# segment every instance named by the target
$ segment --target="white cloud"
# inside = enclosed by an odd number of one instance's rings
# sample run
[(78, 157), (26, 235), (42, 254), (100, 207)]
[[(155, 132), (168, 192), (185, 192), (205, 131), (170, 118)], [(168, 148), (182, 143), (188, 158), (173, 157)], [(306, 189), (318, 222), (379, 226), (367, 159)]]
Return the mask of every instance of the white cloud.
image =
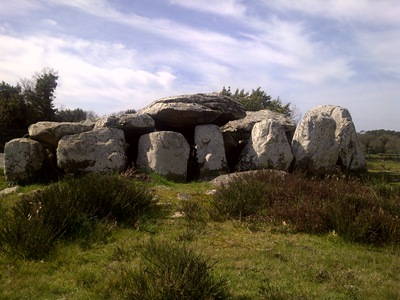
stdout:
[(45, 25), (43, 26), (54, 27), (58, 25), (57, 21), (56, 21), (52, 19), (49, 19), (45, 18), (47, 19), (42, 19), (41, 22), (41, 24)]
[(147, 71), (135, 59), (135, 53), (118, 44), (92, 42), (80, 39), (65, 38), (61, 39), (47, 36), (21, 38), (17, 38), (4, 35), (0, 35), (0, 42), (3, 54), (0, 58), (3, 74), (2, 80), (14, 84), (20, 79), (21, 74), (29, 76), (40, 70), (45, 66), (49, 66), (59, 71), (59, 86), (56, 92), (56, 104), (72, 108), (78, 107), (89, 110), (93, 110), (102, 114), (108, 112), (121, 110), (125, 108), (139, 108), (154, 100), (157, 94), (164, 90), (169, 90), (173, 84), (176, 76), (167, 70), (160, 69), (153, 72)]
[(43, 8), (42, 3), (41, 5), (40, 1), (34, 0), (35, 1), (29, 0), (14, 0), (12, 1), (1, 1), (0, 4), (0, 16), (4, 16), (7, 17), (12, 15), (15, 16), (19, 16), (24, 15)]
[(346, 22), (354, 21), (369, 24), (399, 24), (400, 7), (397, 0), (350, 0), (326, 0), (322, 1), (318, 0), (298, 0), (294, 1), (290, 0), (281, 0), (277, 1), (260, 1), (266, 6), (281, 11), (295, 11), (321, 18), (329, 18)]
[(246, 12), (246, 6), (241, 3), (241, 1), (233, 0), (216, 1), (214, 0), (193, 0), (189, 1), (183, 0), (169, 0), (170, 3), (176, 5), (203, 12), (212, 13), (214, 14), (235, 17), (239, 17), (243, 16)]
[(389, 75), (394, 76), (400, 79), (400, 25), (399, 28), (391, 30), (381, 30), (373, 31), (359, 30), (354, 34), (356, 41), (357, 41), (362, 52), (359, 53), (361, 59), (362, 59), (369, 64), (371, 68), (375, 69), (375, 73), (385, 73)]
[[(287, 1), (202, 1), (164, 0), (170, 10), (179, 6), (189, 8), (188, 13), (204, 12), (208, 14), (235, 17), (235, 27), (229, 28), (230, 18), (219, 18), (219, 27), (198, 28), (184, 18), (151, 18), (136, 10), (117, 10), (111, 1), (101, 0), (43, 0), (47, 5), (46, 9), (56, 12), (66, 8), (76, 8), (76, 14), (86, 13), (84, 22), (101, 21), (106, 26), (110, 25), (118, 32), (107, 41), (106, 33), (97, 40), (86, 31), (85, 23), (81, 24), (84, 35), (79, 32), (68, 31), (68, 24), (55, 13), (48, 20), (41, 14), (42, 25), (51, 25), (45, 33), (42, 26), (30, 36), (23, 36), (23, 32), (13, 33), (8, 23), (0, 24), (0, 61), (2, 80), (12, 83), (23, 76), (28, 76), (48, 65), (59, 71), (60, 76), (56, 102), (65, 104), (69, 108), (81, 107), (101, 114), (131, 108), (138, 109), (158, 98), (178, 94), (218, 91), (224, 86), (249, 90), (260, 86), (274, 97), (279, 96), (285, 101), (294, 102), (303, 112), (313, 106), (328, 103), (341, 105), (349, 108), (356, 120), (366, 123), (365, 112), (369, 109), (381, 117), (385, 108), (377, 105), (379, 97), (386, 97), (388, 102), (400, 96), (399, 87), (391, 83), (381, 83), (369, 81), (360, 75), (370, 72), (392, 76), (399, 76), (400, 60), (396, 50), (400, 48), (397, 24), (389, 11), (387, 20), (381, 17), (384, 8), (388, 8), (394, 1), (382, 0), (379, 5), (367, 0), (344, 1), (338, 0), (317, 1), (311, 0)], [(335, 39), (320, 32), (321, 19), (329, 27), (340, 31)], [(364, 25), (375, 8), (378, 15), (372, 26)], [(42, 9), (37, 4), (27, 9), (32, 11)], [(264, 3), (257, 12), (253, 3)], [(125, 39), (116, 36), (123, 31)], [(360, 129), (373, 129), (362, 125)], [(229, 21), (225, 29), (224, 19)]]

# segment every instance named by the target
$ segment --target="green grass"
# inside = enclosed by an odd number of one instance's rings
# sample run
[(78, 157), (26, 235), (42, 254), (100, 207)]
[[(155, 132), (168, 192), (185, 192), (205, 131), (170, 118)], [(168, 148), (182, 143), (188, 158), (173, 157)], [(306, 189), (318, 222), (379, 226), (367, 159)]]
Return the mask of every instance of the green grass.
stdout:
[[(56, 245), (56, 250), (44, 259), (37, 261), (11, 257), (3, 253), (0, 254), (0, 299), (121, 299), (125, 296), (123, 282), (123, 274), (137, 274), (144, 265), (143, 250), (150, 241), (163, 245), (168, 244), (184, 246), (209, 262), (213, 276), (226, 279), (231, 299), (400, 299), (399, 285), (400, 281), (400, 250), (397, 244), (379, 246), (350, 242), (333, 231), (317, 234), (295, 233), (288, 222), (274, 224), (258, 222), (251, 219), (215, 218), (212, 203), (214, 198), (210, 192), (216, 188), (208, 183), (173, 183), (157, 176), (152, 176), (151, 189), (158, 201), (159, 213), (143, 218), (132, 227), (120, 226), (113, 228), (105, 238), (98, 235), (87, 241), (85, 237), (79, 237), (75, 240), (60, 240)], [(19, 201), (18, 195), (11, 195), (1, 199), (9, 207)], [(398, 197), (394, 193), (383, 192), (387, 197)], [(23, 193), (30, 193), (29, 187), (24, 187)], [(0, 187), (4, 180), (0, 177)]]
[(370, 177), (374, 178), (376, 180), (381, 180), (388, 181), (400, 185), (400, 163), (397, 159), (393, 159), (381, 158), (377, 155), (370, 155), (370, 158), (367, 159), (367, 166), (368, 172)]

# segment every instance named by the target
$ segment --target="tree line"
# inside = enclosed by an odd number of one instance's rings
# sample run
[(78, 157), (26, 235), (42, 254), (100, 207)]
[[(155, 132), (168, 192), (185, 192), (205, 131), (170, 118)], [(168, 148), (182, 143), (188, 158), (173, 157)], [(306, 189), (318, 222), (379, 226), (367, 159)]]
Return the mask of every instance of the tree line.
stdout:
[(256, 89), (254, 89), (250, 92), (243, 89), (237, 89), (233, 93), (230, 88), (223, 87), (221, 94), (228, 96), (243, 104), (247, 111), (257, 111), (266, 109), (280, 113), (292, 118), (297, 122), (300, 122), (301, 115), (296, 107), (290, 103), (283, 104), (283, 103), (279, 96), (274, 99), (263, 90), (259, 87)]
[(34, 74), (31, 79), (23, 79), (14, 86), (3, 81), (0, 84), (0, 130), (19, 129), (27, 129), (29, 125), (41, 121), (76, 122), (96, 117), (95, 112), (85, 111), (79, 108), (75, 109), (61, 109), (59, 110), (54, 107), (55, 92), (57, 85), (58, 75), (55, 70), (45, 67), (42, 71)]
[(364, 153), (375, 154), (379, 153), (400, 154), (400, 132), (393, 131), (381, 129), (380, 130), (362, 131), (358, 133), (358, 137), (363, 151)]

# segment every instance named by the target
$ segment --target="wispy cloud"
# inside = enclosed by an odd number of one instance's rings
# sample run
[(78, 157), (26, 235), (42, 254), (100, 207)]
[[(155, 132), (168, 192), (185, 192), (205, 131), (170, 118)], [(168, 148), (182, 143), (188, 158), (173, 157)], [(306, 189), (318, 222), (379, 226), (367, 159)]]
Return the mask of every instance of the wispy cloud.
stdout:
[(193, 0), (189, 1), (183, 0), (169, 0), (170, 4), (178, 5), (186, 8), (208, 13), (212, 13), (218, 15), (228, 16), (233, 17), (239, 17), (243, 16), (246, 12), (246, 6), (241, 2), (243, 1), (231, 0), (218, 1), (210, 0)]
[(315, 0), (299, 0), (295, 1), (287, 0), (281, 0), (277, 1), (261, 1), (266, 7), (275, 9), (282, 12), (295, 11), (320, 18), (328, 18), (342, 22), (362, 22), (370, 25), (383, 24), (399, 23), (400, 7), (397, 0), (382, 0), (378, 1), (372, 0), (354, 0), (350, 1), (340, 0), (327, 0), (323, 1)]
[[(256, 1), (165, 0), (157, 2), (159, 6), (154, 7), (146, 2), (130, 2), (121, 6), (110, 0), (18, 0), (0, 4), (0, 57), (1, 79), (11, 83), (15, 80), (30, 75), (46, 66), (59, 70), (60, 78), (56, 100), (70, 108), (79, 107), (103, 113), (130, 108), (138, 109), (158, 98), (175, 94), (218, 91), (224, 86), (252, 89), (260, 86), (272, 95), (294, 103), (304, 111), (316, 105), (328, 103), (341, 105), (349, 108), (360, 107), (360, 100), (364, 103), (362, 110), (353, 113), (353, 118), (363, 119), (362, 111), (370, 109), (378, 114), (377, 99), (383, 95), (389, 101), (400, 97), (400, 88), (396, 87), (400, 75), (399, 42), (400, 21), (395, 16), (400, 15), (399, 9), (394, 0), (373, 1), (369, 0), (337, 1), (298, 0)], [(15, 8), (25, 18), (15, 18)], [(190, 15), (201, 23), (191, 21)], [(149, 15), (153, 9), (158, 11)]]

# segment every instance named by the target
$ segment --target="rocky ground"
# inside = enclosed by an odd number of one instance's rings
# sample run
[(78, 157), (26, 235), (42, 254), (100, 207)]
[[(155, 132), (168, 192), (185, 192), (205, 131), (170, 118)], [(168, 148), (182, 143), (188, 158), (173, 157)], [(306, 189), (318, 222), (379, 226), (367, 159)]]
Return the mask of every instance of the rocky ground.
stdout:
[(4, 153), (0, 153), (0, 168), (4, 168)]

